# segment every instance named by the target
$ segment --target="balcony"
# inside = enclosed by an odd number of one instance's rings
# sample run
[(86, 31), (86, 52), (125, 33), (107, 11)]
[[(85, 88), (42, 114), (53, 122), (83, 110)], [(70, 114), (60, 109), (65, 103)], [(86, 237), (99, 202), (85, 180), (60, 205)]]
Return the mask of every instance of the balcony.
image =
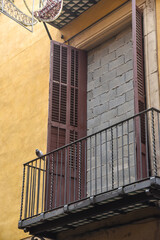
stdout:
[(22, 194), (19, 228), (29, 232), (34, 235), (46, 237), (50, 237), (61, 231), (76, 228), (83, 225), (122, 214), (126, 214), (133, 211), (144, 208), (157, 206), (160, 195), (160, 164), (159, 160), (160, 150), (160, 125), (159, 121), (160, 115), (160, 111), (153, 108), (151, 108), (89, 136), (55, 150), (43, 156), (43, 158), (38, 158), (24, 164)]

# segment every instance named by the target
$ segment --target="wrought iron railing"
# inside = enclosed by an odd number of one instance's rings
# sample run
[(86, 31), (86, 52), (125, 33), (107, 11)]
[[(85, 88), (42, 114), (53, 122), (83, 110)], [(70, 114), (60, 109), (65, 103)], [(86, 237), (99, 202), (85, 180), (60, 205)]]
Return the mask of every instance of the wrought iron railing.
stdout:
[(62, 147), (43, 156), (43, 158), (38, 158), (24, 164), (22, 195), (20, 220), (30, 218), (40, 214), (85, 198), (109, 191), (146, 178), (159, 175), (160, 169), (159, 157), (160, 153), (160, 126), (159, 121), (160, 115), (160, 111), (153, 108), (151, 108), (136, 115), (89, 136)]

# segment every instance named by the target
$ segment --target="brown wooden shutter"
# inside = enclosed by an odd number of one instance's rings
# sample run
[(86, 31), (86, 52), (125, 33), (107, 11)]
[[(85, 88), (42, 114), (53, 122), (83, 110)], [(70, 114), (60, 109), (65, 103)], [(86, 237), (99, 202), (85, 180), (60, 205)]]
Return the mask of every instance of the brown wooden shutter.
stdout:
[[(144, 61), (143, 40), (143, 15), (141, 10), (133, 4), (133, 9), (132, 7), (133, 15), (133, 19), (132, 17), (133, 25), (133, 43), (134, 59), (133, 57), (134, 65), (134, 94), (135, 114), (136, 114), (145, 110), (145, 88), (144, 67)], [(143, 113), (140, 118), (138, 116), (135, 120), (136, 139), (137, 159), (137, 178), (139, 179), (143, 178), (147, 176), (146, 167), (146, 148), (145, 141), (146, 143), (145, 136), (145, 116)]]
[[(86, 52), (77, 49), (67, 45), (59, 43), (60, 42), (51, 41), (50, 75), (49, 108), (48, 129), (48, 133), (47, 152), (51, 152), (51, 151), (83, 137), (87, 135), (87, 56)], [(49, 187), (48, 200), (52, 194), (53, 203), (47, 203), (47, 208), (51, 208), (56, 207), (59, 205), (63, 205), (64, 193), (61, 189), (62, 194), (60, 195), (61, 201), (58, 197), (56, 200), (56, 206), (55, 203), (54, 196), (54, 192), (58, 193), (59, 188), (63, 188), (65, 184), (63, 179), (59, 179), (60, 173), (55, 170), (57, 167), (57, 163), (55, 159), (57, 158), (56, 154), (49, 159), (50, 165), (50, 174), (54, 172), (54, 178), (49, 177), (49, 184), (54, 186)], [(74, 151), (75, 147), (71, 147), (67, 154), (69, 154), (67, 164), (67, 171), (72, 167), (72, 175), (75, 176), (78, 172), (78, 167), (76, 162), (78, 157), (78, 155), (75, 159), (75, 153)], [(62, 186), (56, 185), (55, 187), (56, 175), (58, 175), (58, 185), (60, 181)], [(63, 165), (65, 165), (65, 152), (64, 150), (62, 155), (63, 159)], [(59, 165), (61, 164), (60, 161), (61, 158), (59, 154), (58, 169), (60, 169)], [(70, 196), (70, 202), (74, 199)], [(63, 171), (63, 177), (64, 175), (64, 169)], [(81, 167), (83, 164), (81, 162)]]
[[(77, 49), (51, 40), (51, 51), (50, 74), (50, 81), (49, 104), (49, 109), (48, 132), (48, 136), (47, 153), (59, 147), (77, 139), (86, 136), (87, 118), (87, 111), (86, 107), (87, 103), (87, 96), (86, 98), (87, 90), (87, 57), (86, 52)], [(76, 134), (72, 134), (73, 130)]]

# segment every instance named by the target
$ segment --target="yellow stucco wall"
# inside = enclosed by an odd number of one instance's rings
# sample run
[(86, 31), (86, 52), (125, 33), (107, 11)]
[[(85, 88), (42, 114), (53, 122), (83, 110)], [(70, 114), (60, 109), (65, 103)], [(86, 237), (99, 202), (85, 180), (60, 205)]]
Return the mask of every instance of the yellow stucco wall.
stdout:
[[(34, 29), (34, 33), (31, 33), (20, 26), (5, 16), (0, 13), (0, 99), (0, 171), (0, 240), (17, 240), (28, 235), (19, 230), (18, 229), (18, 224), (20, 208), (22, 177), (22, 171), (23, 163), (35, 158), (35, 149), (38, 148), (46, 153), (47, 131), (48, 105), (49, 68), (49, 62), (50, 42), (43, 25), (39, 23)], [(59, 40), (59, 32), (54, 29), (54, 36)], [(53, 27), (51, 32), (53, 36)]]
[[(0, 240), (17, 240), (28, 236), (18, 229), (18, 224), (20, 208), (23, 163), (35, 158), (35, 149), (38, 148), (46, 153), (47, 133), (49, 78), (49, 58), (50, 44), (49, 39), (43, 25), (39, 23), (34, 28), (34, 33), (29, 32), (2, 14), (0, 14), (0, 111), (0, 198)], [(96, 7), (92, 7), (89, 11), (85, 13), (84, 17), (81, 16), (67, 26), (61, 32), (49, 26), (53, 40), (61, 41), (61, 33), (65, 35), (65, 40), (69, 38), (106, 14), (125, 1), (116, 0), (112, 1), (106, 0), (102, 0)]]

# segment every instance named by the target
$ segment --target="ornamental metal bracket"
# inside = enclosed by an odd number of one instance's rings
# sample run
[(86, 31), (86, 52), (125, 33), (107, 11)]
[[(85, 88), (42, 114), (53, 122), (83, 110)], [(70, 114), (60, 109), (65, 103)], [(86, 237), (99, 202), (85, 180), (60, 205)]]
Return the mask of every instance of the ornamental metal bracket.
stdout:
[(0, 12), (1, 12), (12, 19), (13, 20), (15, 21), (29, 30), (31, 30), (26, 27), (30, 26), (30, 27), (36, 24), (38, 21), (32, 17), (30, 17), (24, 13), (17, 7), (16, 6), (11, 0), (0, 0)]

